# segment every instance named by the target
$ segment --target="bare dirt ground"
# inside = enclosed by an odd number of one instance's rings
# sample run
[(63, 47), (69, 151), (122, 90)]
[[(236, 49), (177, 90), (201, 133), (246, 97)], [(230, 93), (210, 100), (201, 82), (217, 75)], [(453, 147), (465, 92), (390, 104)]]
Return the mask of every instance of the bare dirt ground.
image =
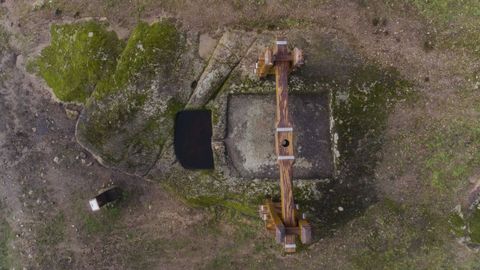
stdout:
[[(424, 205), (428, 208), (449, 209), (462, 202), (468, 183), (446, 194), (432, 190), (430, 185), (421, 181), (424, 171), (416, 161), (428, 154), (423, 138), (429, 138), (433, 127), (425, 124), (437, 121), (443, 127), (455, 119), (478, 119), (478, 112), (468, 109), (475, 106), (475, 99), (464, 100), (459, 89), (472, 86), (465, 76), (480, 70), (479, 63), (469, 53), (459, 49), (431, 49), (427, 45), (435, 28), (408, 6), (398, 10), (389, 9), (379, 0), (368, 4), (364, 1), (306, 1), (301, 5), (294, 1), (199, 1), (83, 1), (44, 1), (44, 8), (39, 7), (43, 1), (1, 0), (0, 4), (2, 24), (10, 35), (10, 45), (0, 51), (0, 234), (0, 269), (261, 269), (276, 269), (300, 267), (307, 269), (333, 269), (368, 268), (363, 260), (358, 258), (356, 249), (371, 245), (378, 249), (375, 238), (391, 232), (400, 236), (378, 244), (385, 249), (403, 239), (403, 226), (425, 231), (434, 226), (430, 220), (420, 219), (414, 214), (406, 215), (411, 221), (396, 219), (384, 230), (381, 210), (373, 209), (369, 213), (373, 220), (359, 218), (333, 232), (313, 245), (292, 256), (283, 255), (255, 219), (219, 209), (196, 209), (189, 207), (162, 189), (161, 185), (130, 176), (102, 167), (76, 143), (74, 135), (76, 118), (67, 117), (65, 109), (80, 111), (81, 107), (56, 103), (49, 91), (39, 80), (25, 71), (27, 60), (49, 42), (49, 24), (69, 22), (89, 17), (106, 18), (121, 36), (126, 36), (138, 20), (150, 21), (165, 15), (177, 17), (189, 28), (214, 34), (221, 27), (265, 28), (265, 22), (287, 18), (290, 25), (305, 24), (311, 30), (329, 33), (360, 52), (368, 59), (384, 67), (394, 67), (413, 84), (419, 100), (415, 106), (405, 103), (396, 107), (389, 120), (385, 147), (381, 154), (383, 158), (377, 169), (377, 188), (380, 196), (409, 205)], [(474, 268), (476, 252), (458, 243), (452, 238), (412, 264), (401, 264), (397, 269), (434, 269), (440, 265), (446, 268)], [(115, 207), (96, 215), (89, 212), (87, 202), (100, 188), (113, 183), (122, 186), (126, 191), (127, 197)], [(396, 250), (400, 256), (413, 256), (426, 240), (415, 236), (407, 250)], [(364, 260), (379, 260), (378, 269), (384, 269), (384, 258), (372, 256)], [(478, 177), (473, 173), (469, 179), (474, 183)], [(385, 22), (375, 22), (376, 18), (386, 18)], [(364, 229), (372, 221), (372, 230)]]

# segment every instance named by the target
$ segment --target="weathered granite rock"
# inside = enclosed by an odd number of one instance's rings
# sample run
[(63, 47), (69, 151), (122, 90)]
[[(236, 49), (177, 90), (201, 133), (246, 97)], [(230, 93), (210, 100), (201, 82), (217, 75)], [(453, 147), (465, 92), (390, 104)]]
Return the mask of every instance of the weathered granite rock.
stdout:
[[(265, 46), (271, 46), (277, 33), (251, 33), (239, 31), (229, 31), (224, 34), (206, 64), (199, 55), (198, 36), (192, 37), (170, 22), (165, 21), (151, 25), (141, 23), (127, 42), (117, 61), (114, 72), (105, 79), (98, 82), (77, 123), (77, 140), (104, 164), (132, 174), (141, 175), (156, 181), (162, 181), (169, 189), (178, 193), (190, 203), (203, 206), (222, 205), (252, 214), (252, 206), (265, 196), (278, 196), (278, 180), (273, 148), (274, 102), (275, 83), (273, 79), (259, 80), (251, 73), (256, 59)], [(318, 34), (313, 30), (292, 31), (282, 32), (292, 44), (305, 49), (306, 65), (290, 76), (289, 87), (296, 139), (295, 197), (298, 202), (310, 202), (311, 209), (338, 212), (339, 203), (332, 207), (334, 201), (341, 201), (343, 212), (356, 211), (364, 207), (375, 195), (368, 183), (373, 174), (389, 110), (407, 85), (391, 70), (383, 70), (367, 62), (352, 49), (327, 34)], [(192, 171), (182, 168), (176, 159), (173, 144), (174, 119), (177, 111), (185, 109), (205, 108), (211, 110), (213, 126), (212, 148), (214, 154), (215, 170)]]
[[(309, 205), (320, 217), (335, 216), (340, 204), (345, 214), (353, 215), (368, 206), (375, 198), (374, 188), (369, 185), (377, 158), (376, 154), (382, 142), (382, 136), (389, 110), (407, 85), (396, 75), (395, 71), (383, 70), (370, 64), (348, 47), (328, 35), (318, 35), (313, 32), (290, 31), (286, 35), (291, 44), (303, 48), (307, 57), (306, 65), (290, 76), (289, 87), (291, 112), (299, 114), (295, 120), (296, 155), (304, 158), (297, 160), (294, 182), (295, 200)], [(263, 33), (258, 35), (242, 59), (229, 74), (227, 79), (209, 100), (205, 108), (212, 110), (213, 131), (212, 144), (215, 166), (214, 171), (187, 171), (176, 162), (173, 151), (163, 157), (170, 159), (159, 162), (147, 177), (154, 179), (159, 179), (193, 204), (205, 206), (222, 205), (248, 213), (253, 213), (252, 202), (257, 203), (266, 196), (279, 197), (273, 148), (274, 102), (275, 85), (273, 77), (261, 81), (252, 74), (256, 59), (265, 46), (270, 46), (275, 39), (275, 33)], [(296, 100), (296, 96), (312, 97)]]
[(157, 160), (166, 142), (173, 135), (173, 123), (176, 112), (183, 108), (191, 91), (190, 84), (198, 76), (201, 69), (201, 63), (196, 54), (197, 48), (189, 42), (187, 34), (182, 32), (171, 22), (164, 21), (150, 25), (142, 23), (134, 30), (123, 51), (119, 58), (115, 73), (108, 79), (99, 83), (92, 96), (88, 101), (77, 125), (77, 140), (105, 165), (115, 167), (131, 174), (142, 175), (147, 173)]
[[(258, 178), (279, 179), (279, 171), (274, 147), (275, 117), (275, 98), (274, 94), (266, 95), (244, 95), (240, 94), (230, 96), (228, 115), (228, 134), (225, 140), (228, 149), (228, 153), (233, 165), (243, 178)], [(295, 161), (293, 171), (294, 179), (321, 179), (333, 176), (333, 162), (330, 127), (329, 92), (314, 94), (298, 94), (289, 96), (289, 107), (295, 134), (293, 143), (295, 151)]]
[(200, 78), (196, 87), (186, 107), (189, 108), (201, 108), (213, 97), (216, 92), (220, 91), (223, 84), (227, 79), (229, 75), (241, 60), (255, 39), (255, 34), (241, 31), (232, 31), (224, 34), (217, 45), (212, 55), (208, 64)]

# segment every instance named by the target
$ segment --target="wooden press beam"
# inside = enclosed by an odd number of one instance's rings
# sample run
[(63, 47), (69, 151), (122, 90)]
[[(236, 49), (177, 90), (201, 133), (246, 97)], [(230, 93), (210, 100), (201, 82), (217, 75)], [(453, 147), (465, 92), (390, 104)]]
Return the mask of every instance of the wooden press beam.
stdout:
[[(296, 227), (297, 223), (295, 217), (295, 205), (293, 196), (292, 169), (294, 161), (293, 136), (293, 128), (290, 120), (288, 108), (288, 75), (290, 72), (291, 58), (288, 49), (286, 40), (282, 38), (278, 38), (276, 44), (275, 65), (276, 91), (276, 131), (275, 135), (276, 149), (280, 173), (280, 188), (282, 217), (285, 227)], [(290, 234), (285, 236), (285, 241), (284, 243), (286, 252), (295, 252), (296, 248), (295, 241), (295, 235)]]
[[(293, 144), (293, 126), (289, 116), (288, 105), (288, 76), (290, 72), (303, 64), (303, 55), (302, 51), (296, 48), (291, 52), (288, 51), (287, 42), (286, 38), (278, 38), (274, 49), (267, 48), (264, 53), (259, 58), (254, 71), (261, 79), (271, 74), (275, 74), (276, 84), (276, 121), (275, 146), (280, 174), (280, 190), (281, 200), (280, 204), (281, 214), (281, 221), (278, 216), (278, 212), (275, 205), (271, 201), (267, 201), (265, 205), (266, 209), (260, 209), (262, 217), (267, 223), (267, 228), (276, 231), (277, 238), (284, 235), (283, 240), (284, 247), (286, 252), (296, 252), (296, 235), (301, 236), (302, 243), (310, 242), (311, 238), (311, 230), (310, 226), (306, 220), (297, 218), (293, 194), (292, 169), (295, 160)], [(283, 234), (277, 233), (281, 230)]]

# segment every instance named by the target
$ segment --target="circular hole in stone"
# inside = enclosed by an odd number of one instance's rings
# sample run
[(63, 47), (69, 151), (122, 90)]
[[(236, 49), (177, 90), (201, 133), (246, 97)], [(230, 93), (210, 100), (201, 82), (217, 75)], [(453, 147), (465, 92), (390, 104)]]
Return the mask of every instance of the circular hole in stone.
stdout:
[(198, 83), (197, 80), (194, 80), (191, 84), (191, 89), (195, 89)]
[(286, 139), (284, 139), (281, 144), (284, 148), (285, 147), (289, 146), (289, 141)]

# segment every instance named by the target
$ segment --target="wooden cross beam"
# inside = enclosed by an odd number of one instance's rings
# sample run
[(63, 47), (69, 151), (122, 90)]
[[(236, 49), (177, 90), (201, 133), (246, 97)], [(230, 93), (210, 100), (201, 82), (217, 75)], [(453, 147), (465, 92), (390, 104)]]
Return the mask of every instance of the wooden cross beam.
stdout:
[(284, 244), (285, 251), (289, 253), (296, 251), (296, 235), (300, 236), (302, 243), (307, 244), (311, 242), (311, 226), (303, 217), (299, 218), (296, 212), (293, 195), (292, 170), (293, 164), (295, 159), (293, 145), (293, 127), (289, 117), (288, 106), (288, 74), (299, 67), (304, 64), (304, 60), (302, 51), (296, 47), (292, 52), (288, 52), (287, 41), (285, 38), (277, 38), (275, 49), (267, 48), (259, 58), (254, 71), (261, 79), (269, 75), (275, 75), (276, 81), (276, 119), (275, 146), (280, 172), (280, 184), (281, 202), (278, 204), (268, 201), (260, 207), (260, 214), (265, 221), (267, 229), (275, 231), (277, 242)]

